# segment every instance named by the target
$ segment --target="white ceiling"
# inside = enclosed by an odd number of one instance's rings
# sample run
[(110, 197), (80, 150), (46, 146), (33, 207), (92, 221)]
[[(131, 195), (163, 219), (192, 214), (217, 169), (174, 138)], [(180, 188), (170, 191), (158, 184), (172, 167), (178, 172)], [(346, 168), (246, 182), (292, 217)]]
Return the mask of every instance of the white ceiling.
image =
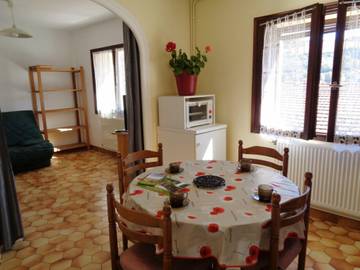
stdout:
[[(22, 29), (26, 29), (27, 26), (64, 30), (71, 30), (86, 26), (95, 23), (117, 17), (114, 14), (101, 6), (89, 0), (13, 0), (14, 6), (14, 10), (17, 26)], [(2, 0), (0, 0), (0, 26), (3, 28), (11, 25), (10, 11), (7, 7), (7, 3)]]

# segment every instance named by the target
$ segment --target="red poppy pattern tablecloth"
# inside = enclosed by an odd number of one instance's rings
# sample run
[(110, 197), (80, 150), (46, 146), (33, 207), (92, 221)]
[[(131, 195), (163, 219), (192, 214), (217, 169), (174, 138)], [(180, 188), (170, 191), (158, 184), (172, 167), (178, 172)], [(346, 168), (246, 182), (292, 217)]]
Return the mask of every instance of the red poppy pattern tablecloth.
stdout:
[[(294, 183), (277, 172), (270, 169), (257, 166), (253, 166), (253, 171), (249, 173), (236, 173), (236, 167), (237, 163), (228, 161), (186, 161), (181, 163), (184, 172), (170, 177), (190, 184), (184, 191), (189, 193), (190, 204), (186, 207), (172, 210), (173, 256), (195, 258), (215, 256), (219, 263), (229, 268), (255, 264), (260, 250), (269, 250), (270, 229), (267, 225), (271, 214), (271, 205), (262, 203), (253, 199), (251, 195), (256, 191), (259, 184), (270, 184), (281, 196), (283, 202), (299, 195), (299, 189)], [(161, 210), (167, 197), (154, 192), (143, 189), (136, 185), (138, 181), (150, 172), (164, 172), (164, 167), (157, 167), (140, 175), (130, 184), (128, 192), (124, 196), (126, 206), (161, 218)], [(225, 178), (226, 186), (212, 190), (198, 188), (191, 183), (196, 176), (212, 174)], [(304, 238), (304, 223), (300, 222), (296, 225), (283, 228), (280, 233), (280, 249), (282, 249), (285, 239), (289, 237)], [(153, 233), (145, 228), (148, 233)]]

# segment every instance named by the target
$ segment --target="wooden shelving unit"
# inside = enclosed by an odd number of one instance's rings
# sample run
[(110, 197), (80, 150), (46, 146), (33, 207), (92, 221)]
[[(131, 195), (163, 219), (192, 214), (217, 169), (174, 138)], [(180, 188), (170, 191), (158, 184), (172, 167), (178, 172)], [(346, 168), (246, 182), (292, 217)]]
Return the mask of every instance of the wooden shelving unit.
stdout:
[[(59, 67), (43, 65), (29, 66), (29, 79), (31, 88), (33, 111), (39, 124), (39, 115), (41, 115), (42, 127), (42, 132), (46, 140), (49, 139), (49, 133), (53, 133), (60, 134), (70, 132), (77, 132), (78, 136), (78, 143), (56, 146), (55, 148), (60, 151), (84, 147), (90, 148), (89, 129), (88, 124), (86, 91), (85, 86), (84, 71), (83, 67), (78, 68), (70, 67)], [(70, 74), (73, 88), (56, 89), (44, 88), (42, 81), (42, 74), (47, 72), (66, 72)], [(75, 106), (71, 108), (46, 109), (45, 104), (44, 93), (58, 93), (61, 92), (73, 92), (74, 104)], [(76, 112), (76, 125), (51, 128), (48, 128), (46, 115), (52, 113), (59, 113), (62, 112)], [(40, 106), (37, 105), (39, 100)]]

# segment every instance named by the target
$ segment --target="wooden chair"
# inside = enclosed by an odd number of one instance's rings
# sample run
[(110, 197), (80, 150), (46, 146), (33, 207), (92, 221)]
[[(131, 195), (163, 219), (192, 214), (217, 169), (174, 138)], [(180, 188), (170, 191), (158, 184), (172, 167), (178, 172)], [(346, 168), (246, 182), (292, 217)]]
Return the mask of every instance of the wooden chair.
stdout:
[[(270, 252), (260, 252), (259, 261), (254, 267), (242, 268), (247, 270), (260, 269), (273, 270), (282, 269), (286, 269), (298, 255), (298, 270), (305, 270), (306, 251), (308, 234), (312, 183), (312, 173), (305, 173), (304, 191), (302, 195), (298, 197), (281, 204), (280, 203), (281, 198), (279, 194), (274, 193), (272, 197), (272, 209), (270, 225), (271, 227)], [(279, 235), (280, 229), (286, 226), (292, 225), (302, 220), (305, 222), (305, 239), (290, 238), (285, 241), (284, 249), (279, 252)]]
[[(133, 178), (143, 171), (145, 169), (153, 167), (162, 166), (163, 164), (163, 158), (162, 143), (158, 143), (158, 152), (146, 150), (130, 153), (128, 153), (126, 157), (122, 157), (121, 154), (118, 154), (118, 170), (119, 182), (120, 200), (123, 204), (123, 195), (126, 191), (130, 182), (134, 179)], [(147, 162), (146, 159), (150, 158), (156, 158), (156, 161)]]
[[(143, 213), (139, 213), (124, 207), (120, 202), (116, 201), (113, 191), (113, 184), (108, 184), (106, 188), (107, 192), (108, 219), (109, 225), (109, 234), (112, 270), (178, 270), (199, 270), (212, 269), (213, 262), (211, 260), (197, 259), (186, 260), (173, 258), (172, 253), (171, 207), (166, 203), (163, 208), (163, 217), (159, 218)], [(131, 248), (123, 247), (123, 253), (119, 256), (118, 249), (117, 226), (129, 240), (136, 242)], [(148, 234), (140, 231), (132, 230), (121, 220), (125, 220), (131, 223), (151, 228), (157, 228), (163, 233), (160, 235)], [(163, 247), (163, 255), (156, 255), (155, 250), (155, 243)]]
[(276, 159), (280, 161), (282, 161), (282, 165), (279, 165), (275, 163), (266, 160), (256, 159), (249, 159), (252, 164), (257, 164), (265, 166), (270, 167), (276, 170), (281, 171), (284, 176), (287, 176), (288, 171), (288, 167), (289, 149), (287, 148), (284, 149), (284, 155), (281, 155), (279, 152), (272, 148), (258, 146), (254, 146), (247, 148), (243, 148), (243, 141), (239, 139), (238, 154), (238, 161), (242, 160), (244, 154), (247, 154), (259, 156), (265, 156)]

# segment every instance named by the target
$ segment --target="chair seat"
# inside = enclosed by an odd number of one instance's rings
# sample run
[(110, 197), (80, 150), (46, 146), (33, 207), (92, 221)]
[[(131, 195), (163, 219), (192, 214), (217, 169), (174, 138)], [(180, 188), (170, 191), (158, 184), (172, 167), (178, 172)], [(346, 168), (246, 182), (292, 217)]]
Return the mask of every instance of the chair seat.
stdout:
[[(162, 259), (162, 255), (156, 255), (154, 245), (139, 243), (137, 243), (123, 252), (120, 256), (120, 264), (123, 270), (163, 270)], [(212, 261), (209, 259), (180, 259), (174, 258), (172, 262), (172, 270), (199, 270), (212, 269)]]
[[(285, 243), (284, 248), (279, 254), (278, 269), (285, 270), (299, 254), (301, 251), (303, 245), (303, 241), (299, 239), (295, 238), (288, 238)], [(270, 253), (266, 251), (261, 251), (259, 256), (259, 260), (257, 264), (254, 266), (241, 268), (241, 269), (248, 270), (267, 269), (270, 261)]]

